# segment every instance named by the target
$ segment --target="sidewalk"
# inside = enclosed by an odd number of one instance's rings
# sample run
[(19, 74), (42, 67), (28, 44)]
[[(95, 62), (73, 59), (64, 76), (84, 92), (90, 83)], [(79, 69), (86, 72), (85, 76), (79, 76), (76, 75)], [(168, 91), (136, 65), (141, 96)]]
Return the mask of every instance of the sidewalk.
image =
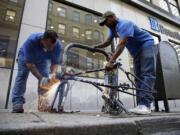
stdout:
[(110, 115), (102, 113), (89, 113), (85, 112), (73, 113), (58, 114), (50, 113), (42, 113), (33, 111), (26, 112), (23, 114), (19, 114), (11, 113), (10, 110), (0, 109), (0, 135), (43, 135), (101, 135), (170, 135), (180, 135), (180, 112), (168, 113), (160, 112), (145, 116), (139, 115), (129, 115), (125, 114), (115, 115)]

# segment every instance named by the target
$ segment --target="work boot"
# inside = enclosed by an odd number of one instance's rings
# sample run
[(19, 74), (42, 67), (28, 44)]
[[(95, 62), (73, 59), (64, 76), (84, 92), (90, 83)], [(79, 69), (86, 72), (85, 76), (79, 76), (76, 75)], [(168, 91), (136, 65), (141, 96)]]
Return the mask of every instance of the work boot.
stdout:
[(12, 110), (12, 113), (24, 113), (23, 105), (16, 105), (18, 106), (14, 106)]
[(44, 94), (39, 96), (38, 105), (38, 110), (41, 112), (51, 112), (50, 106), (48, 101), (47, 96), (48, 95)]

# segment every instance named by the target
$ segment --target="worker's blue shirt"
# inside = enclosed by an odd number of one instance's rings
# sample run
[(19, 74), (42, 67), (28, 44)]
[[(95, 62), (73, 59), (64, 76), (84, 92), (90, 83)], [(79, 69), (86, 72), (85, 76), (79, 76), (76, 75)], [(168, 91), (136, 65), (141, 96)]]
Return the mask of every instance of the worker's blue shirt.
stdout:
[(154, 45), (154, 40), (152, 36), (147, 32), (141, 29), (135, 24), (132, 22), (128, 20), (126, 20), (118, 19), (118, 23), (115, 28), (111, 29), (110, 29), (109, 33), (109, 37), (124, 37), (128, 37), (128, 41), (127, 42), (126, 47), (129, 51), (132, 57), (136, 57), (137, 55), (141, 50), (143, 48), (147, 46)]
[(47, 61), (50, 59), (53, 64), (59, 64), (60, 62), (60, 58), (62, 49), (62, 45), (58, 39), (56, 45), (51, 51), (47, 51), (44, 47), (41, 41), (42, 36), (43, 38), (43, 33), (36, 33), (31, 35), (30, 34), (29, 38), (28, 38), (20, 49), (19, 52), (19, 54), (23, 54), (24, 56), (24, 61), (27, 63), (34, 63), (34, 64)]

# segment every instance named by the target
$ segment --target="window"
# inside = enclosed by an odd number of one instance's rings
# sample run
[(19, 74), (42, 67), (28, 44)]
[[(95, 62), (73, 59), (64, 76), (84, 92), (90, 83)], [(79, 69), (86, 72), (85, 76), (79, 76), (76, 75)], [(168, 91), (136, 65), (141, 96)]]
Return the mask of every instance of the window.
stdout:
[(60, 7), (58, 8), (57, 9), (58, 13), (59, 11), (59, 16), (66, 17), (66, 8)]
[(164, 0), (160, 0), (159, 3), (159, 5), (160, 7), (168, 12), (169, 12), (168, 5), (166, 1)]
[(94, 31), (94, 38), (95, 40), (99, 40), (99, 31)]
[(14, 22), (15, 22), (15, 18), (16, 12), (11, 10), (7, 10), (5, 18), (5, 21)]
[(104, 34), (102, 32), (100, 35), (100, 41), (103, 42), (104, 40)]
[(170, 9), (173, 15), (178, 16), (180, 16), (178, 9), (177, 1), (173, 0), (167, 0), (169, 1)]
[(98, 17), (97, 16), (93, 16), (93, 21), (94, 23), (98, 23)]
[(176, 16), (180, 16), (179, 9), (177, 2), (177, 0), (160, 0), (159, 3), (160, 7), (165, 10)]
[(12, 2), (18, 3), (18, 0), (9, 0)]
[(80, 29), (76, 27), (73, 27), (73, 37), (78, 38), (80, 37)]
[(65, 30), (66, 26), (63, 24), (59, 24), (58, 27), (58, 33), (61, 34), (65, 34)]
[[(83, 8), (79, 7), (75, 7), (68, 4), (62, 3), (54, 0), (50, 0), (50, 2), (53, 6), (52, 11), (48, 9), (47, 24), (47, 28), (45, 29), (51, 29), (55, 30), (58, 34), (60, 39), (58, 39), (62, 42), (63, 46), (63, 49), (70, 43), (74, 42), (87, 45), (90, 46), (98, 43), (106, 37), (108, 36), (109, 30), (107, 27), (102, 27), (98, 25), (100, 16), (97, 14), (83, 10)], [(94, 67), (102, 66), (102, 63), (104, 63), (105, 59), (104, 55), (95, 53), (92, 53), (86, 50), (82, 49), (75, 49), (78, 51), (71, 51), (70, 49), (71, 52), (68, 57), (68, 63), (67, 68), (72, 68), (77, 72), (84, 71), (88, 68), (88, 69), (92, 69)], [(81, 76), (90, 77), (103, 78), (104, 76), (104, 72), (100, 72), (99, 73), (95, 73), (85, 74)], [(87, 55), (89, 59), (87, 61)], [(60, 71), (60, 67), (58, 70)]]
[(92, 31), (90, 30), (86, 30), (85, 32), (86, 38), (87, 40), (91, 40), (92, 38)]
[[(6, 68), (11, 69), (12, 67), (13, 61), (16, 54), (17, 40), (19, 29), (21, 22), (21, 16), (23, 9), (24, 4), (24, 0), (18, 1), (20, 0), (0, 0), (1, 10), (1, 11), (4, 11), (4, 15), (2, 18), (2, 12), (0, 14), (1, 14), (0, 21), (0, 68)], [(16, 10), (11, 10), (13, 9), (17, 9), (17, 13)], [(8, 73), (7, 75), (9, 76)]]
[(79, 13), (75, 11), (73, 13), (73, 20), (78, 21), (80, 21), (80, 13)]
[(53, 5), (52, 3), (49, 3), (49, 6), (48, 10), (51, 11), (52, 11)]
[(50, 29), (51, 24), (51, 20), (48, 19), (47, 24), (47, 28)]
[(86, 15), (85, 20), (85, 22), (89, 24), (90, 23), (92, 22), (92, 18), (91, 15), (87, 14), (89, 15)]

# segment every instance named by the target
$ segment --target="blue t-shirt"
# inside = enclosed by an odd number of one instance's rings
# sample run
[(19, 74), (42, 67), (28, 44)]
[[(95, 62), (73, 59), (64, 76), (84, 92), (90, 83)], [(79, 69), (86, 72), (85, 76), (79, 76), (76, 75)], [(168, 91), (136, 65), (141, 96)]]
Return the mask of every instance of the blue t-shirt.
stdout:
[(60, 62), (60, 58), (62, 49), (62, 45), (58, 39), (56, 45), (51, 51), (47, 51), (44, 47), (41, 41), (42, 36), (43, 38), (43, 33), (36, 33), (31, 35), (30, 35), (21, 48), (20, 47), (19, 54), (24, 54), (24, 59), (25, 63), (34, 63), (34, 64), (47, 61), (49, 58), (53, 64), (59, 64)]
[(128, 37), (128, 38), (127, 42), (126, 47), (129, 51), (132, 57), (136, 57), (137, 55), (141, 50), (143, 48), (147, 46), (154, 45), (154, 40), (152, 36), (147, 32), (141, 29), (135, 24), (132, 22), (128, 20), (126, 20), (118, 19), (118, 23), (114, 29), (110, 29), (109, 33), (109, 37), (113, 38), (114, 37)]

